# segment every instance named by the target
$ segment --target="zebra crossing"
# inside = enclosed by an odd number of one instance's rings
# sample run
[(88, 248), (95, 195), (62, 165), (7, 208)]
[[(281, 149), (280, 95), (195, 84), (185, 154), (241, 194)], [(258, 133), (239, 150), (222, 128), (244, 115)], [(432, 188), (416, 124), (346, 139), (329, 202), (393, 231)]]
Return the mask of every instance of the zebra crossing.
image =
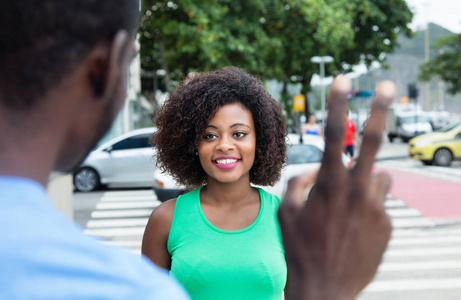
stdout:
[(389, 244), (374, 280), (369, 284), (358, 298), (358, 300), (372, 300), (391, 299), (395, 300), (420, 299), (461, 299), (461, 226), (454, 222), (446, 222), (424, 218), (417, 210), (407, 207), (403, 201), (389, 197), (386, 201), (386, 209), (391, 218), (392, 224), (394, 229)]
[(141, 253), (141, 244), (143, 233), (149, 217), (154, 208), (158, 206), (161, 202), (157, 200), (156, 196), (150, 188), (149, 190), (129, 191), (109, 191), (104, 193), (86, 225), (85, 234), (92, 235), (104, 239), (107, 244), (126, 247), (137, 253)]
[(392, 300), (407, 299), (461, 299), (461, 226), (435, 226), (430, 227), (394, 230), (392, 237), (377, 273), (372, 283), (368, 285), (358, 299), (365, 300), (394, 299)]
[[(403, 201), (388, 196), (385, 202), (386, 210), (390, 216), (394, 230), (389, 244), (375, 278), (357, 299), (364, 300), (388, 299), (392, 296), (393, 300), (406, 299), (461, 299), (461, 226), (441, 222), (423, 217), (418, 210), (408, 207)], [(140, 253), (143, 232), (150, 213), (160, 204), (152, 190), (139, 190), (137, 191), (107, 191), (103, 195), (86, 226), (85, 233), (103, 238), (105, 243), (116, 246), (122, 246), (135, 253)], [(441, 291), (444, 297), (439, 297)]]

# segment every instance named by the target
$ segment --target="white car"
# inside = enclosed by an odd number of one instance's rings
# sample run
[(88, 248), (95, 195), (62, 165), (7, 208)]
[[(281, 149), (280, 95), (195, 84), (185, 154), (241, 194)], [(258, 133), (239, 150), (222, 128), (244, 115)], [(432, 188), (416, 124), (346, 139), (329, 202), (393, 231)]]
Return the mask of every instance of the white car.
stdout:
[[(324, 146), (325, 144), (323, 138), (313, 135), (302, 135), (302, 145), (300, 142), (300, 134), (289, 134), (288, 138), (290, 142), (287, 153), (287, 166), (282, 171), (281, 177), (280, 181), (273, 186), (266, 186), (261, 187), (268, 192), (276, 195), (282, 197), (287, 183), (289, 179), (310, 170), (315, 170), (319, 169), (324, 150)], [(153, 188), (159, 200), (163, 202), (169, 199), (175, 198), (186, 191), (184, 187), (176, 183), (171, 176), (156, 170), (154, 174), (154, 183)], [(347, 166), (348, 158), (344, 153), (343, 155), (343, 162), (345, 166)]]
[(152, 186), (152, 173), (156, 170), (155, 161), (155, 151), (153, 146), (150, 141), (156, 129), (155, 127), (149, 127), (131, 131), (113, 139), (93, 150), (73, 174), (75, 187), (78, 191), (87, 192), (95, 190), (101, 185), (136, 186)]

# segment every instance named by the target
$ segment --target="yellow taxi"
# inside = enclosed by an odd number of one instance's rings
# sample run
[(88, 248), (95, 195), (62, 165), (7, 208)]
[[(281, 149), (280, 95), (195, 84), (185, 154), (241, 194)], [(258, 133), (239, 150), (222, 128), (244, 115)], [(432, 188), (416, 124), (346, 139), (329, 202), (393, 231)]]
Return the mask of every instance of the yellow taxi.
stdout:
[(409, 157), (420, 160), (426, 165), (434, 164), (440, 166), (449, 166), (453, 160), (461, 159), (461, 123), (455, 123), (457, 124), (452, 124), (445, 127), (436, 132), (431, 133), (418, 136), (409, 141)]

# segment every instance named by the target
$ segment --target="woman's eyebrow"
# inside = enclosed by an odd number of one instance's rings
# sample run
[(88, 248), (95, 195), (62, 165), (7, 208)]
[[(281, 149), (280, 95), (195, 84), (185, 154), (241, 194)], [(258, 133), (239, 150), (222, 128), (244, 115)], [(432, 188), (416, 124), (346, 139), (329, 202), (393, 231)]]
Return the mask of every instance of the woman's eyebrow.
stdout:
[[(243, 126), (247, 127), (251, 129), (251, 126), (244, 123), (236, 123), (230, 126), (230, 128), (232, 128), (238, 126)], [(218, 127), (217, 126), (208, 124), (207, 127), (207, 128), (212, 127), (210, 128), (218, 129)]]
[(236, 123), (232, 125), (231, 128), (237, 126), (244, 126), (250, 128), (251, 128), (251, 126), (244, 123)]

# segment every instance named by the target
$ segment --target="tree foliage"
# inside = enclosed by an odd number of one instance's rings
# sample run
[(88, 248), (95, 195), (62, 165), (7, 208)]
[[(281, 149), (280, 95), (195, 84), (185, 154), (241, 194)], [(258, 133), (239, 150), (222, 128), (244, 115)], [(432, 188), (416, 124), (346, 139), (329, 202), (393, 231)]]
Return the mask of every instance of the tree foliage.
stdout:
[(428, 81), (433, 77), (439, 77), (446, 84), (447, 92), (453, 95), (461, 91), (461, 34), (456, 34), (441, 39), (435, 44), (434, 48), (438, 50), (438, 54), (436, 57), (420, 66), (420, 70), (419, 79), (423, 81)]
[[(165, 69), (173, 80), (177, 81), (192, 71), (206, 71), (230, 65), (240, 66), (249, 72), (264, 78), (272, 78), (284, 83), (284, 87), (290, 83), (302, 83), (302, 94), (310, 90), (310, 82), (313, 74), (318, 73), (319, 66), (310, 62), (311, 56), (328, 55), (334, 57), (334, 63), (326, 65), (327, 75), (351, 71), (353, 66), (360, 63), (385, 62), (385, 53), (390, 53), (397, 45), (397, 37), (400, 33), (410, 37), (412, 33), (408, 26), (413, 16), (404, 0), (205, 0), (198, 1), (186, 0), (165, 1), (144, 0), (140, 33), (142, 65), (143, 70)], [(288, 114), (290, 100), (285, 87), (282, 98)]]

